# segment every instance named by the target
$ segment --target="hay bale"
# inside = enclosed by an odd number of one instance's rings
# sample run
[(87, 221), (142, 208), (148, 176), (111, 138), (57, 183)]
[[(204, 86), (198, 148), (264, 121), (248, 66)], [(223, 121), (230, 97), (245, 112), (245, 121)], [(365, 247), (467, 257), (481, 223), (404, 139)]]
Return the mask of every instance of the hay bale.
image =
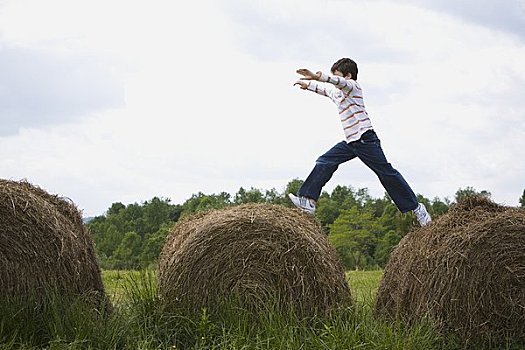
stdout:
[(334, 308), (352, 303), (343, 267), (334, 249), (329, 243), (316, 220), (299, 210), (268, 204), (246, 204), (198, 214), (182, 219), (170, 233), (161, 253), (159, 271), (159, 294), (164, 304), (198, 313), (204, 306), (215, 311), (232, 300), (249, 310), (261, 310), (276, 302), (279, 308), (293, 311), (302, 316), (310, 316), (317, 313), (324, 313)]
[(391, 316), (401, 316), (410, 320), (420, 320), (428, 314), (443, 331), (455, 334), (465, 343), (486, 342), (504, 342), (507, 337), (519, 342), (525, 342), (525, 210), (502, 206), (480, 196), (471, 196), (460, 202), (446, 214), (436, 219), (428, 226), (416, 229), (403, 238), (391, 255), (378, 291), (377, 302), (377, 312)]
[(83, 224), (80, 212), (72, 202), (63, 198), (50, 194), (26, 181), (19, 182), (0, 179), (0, 295), (22, 297), (45, 297), (48, 292), (68, 293), (68, 295), (88, 295), (97, 302), (106, 301), (99, 267), (96, 258), (93, 243), (89, 233)]

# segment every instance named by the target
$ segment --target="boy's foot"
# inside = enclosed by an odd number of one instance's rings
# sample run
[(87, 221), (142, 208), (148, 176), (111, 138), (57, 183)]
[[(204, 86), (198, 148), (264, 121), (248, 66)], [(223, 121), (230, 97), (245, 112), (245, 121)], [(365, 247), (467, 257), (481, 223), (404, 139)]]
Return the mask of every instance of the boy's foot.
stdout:
[(427, 211), (425, 205), (422, 203), (418, 203), (418, 207), (417, 208), (413, 210), (420, 225), (421, 226), (425, 226), (431, 222), (432, 221), (431, 217)]
[(310, 214), (314, 214), (314, 213), (316, 209), (316, 204), (314, 200), (306, 197), (302, 196), (297, 197), (291, 193), (287, 194), (295, 206)]

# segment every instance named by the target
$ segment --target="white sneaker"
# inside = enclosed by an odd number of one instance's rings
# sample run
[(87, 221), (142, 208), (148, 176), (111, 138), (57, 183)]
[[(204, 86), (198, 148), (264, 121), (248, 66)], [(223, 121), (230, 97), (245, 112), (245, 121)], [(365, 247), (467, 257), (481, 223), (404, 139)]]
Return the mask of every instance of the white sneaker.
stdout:
[(302, 196), (297, 197), (291, 193), (287, 194), (295, 206), (310, 214), (314, 214), (314, 213), (316, 209), (316, 204), (314, 200), (306, 197)]
[(417, 208), (413, 210), (420, 225), (421, 226), (425, 226), (429, 224), (432, 220), (431, 217), (427, 211), (425, 206), (423, 203), (419, 203)]

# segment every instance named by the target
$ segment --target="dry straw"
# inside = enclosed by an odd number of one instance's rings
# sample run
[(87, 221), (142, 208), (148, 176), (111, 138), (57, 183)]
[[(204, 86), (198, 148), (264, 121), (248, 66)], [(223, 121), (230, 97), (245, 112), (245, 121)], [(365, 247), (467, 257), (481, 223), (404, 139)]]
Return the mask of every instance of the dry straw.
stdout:
[(91, 237), (83, 224), (80, 212), (72, 202), (63, 198), (50, 194), (26, 181), (19, 182), (0, 179), (0, 296), (27, 296), (32, 298), (45, 295), (49, 292), (65, 292), (71, 295), (90, 295), (98, 301), (104, 300), (104, 288)]
[(246, 309), (259, 311), (277, 303), (278, 308), (289, 310), (303, 316), (322, 314), (337, 307), (351, 305), (350, 294), (344, 271), (336, 252), (328, 241), (317, 221), (310, 216), (298, 210), (270, 204), (246, 204), (198, 214), (181, 220), (174, 228), (168, 237), (161, 254), (159, 272), (159, 291), (161, 299), (166, 305), (183, 308), (195, 312), (204, 307), (214, 311), (233, 300)]
[(448, 213), (438, 218), (430, 225), (413, 231), (403, 238), (391, 255), (378, 291), (377, 309), (379, 313), (394, 316), (399, 315), (410, 320), (419, 320), (428, 314), (443, 331), (455, 334), (467, 344), (479, 342), (504, 342), (508, 338), (518, 342), (525, 342), (525, 210), (498, 205), (483, 196), (473, 196), (465, 199), (452, 208)]

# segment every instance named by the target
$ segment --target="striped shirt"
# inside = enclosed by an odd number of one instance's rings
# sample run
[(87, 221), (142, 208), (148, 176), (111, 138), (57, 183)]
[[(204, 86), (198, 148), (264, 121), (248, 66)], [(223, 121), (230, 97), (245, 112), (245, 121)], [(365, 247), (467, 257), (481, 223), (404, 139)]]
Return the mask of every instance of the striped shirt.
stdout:
[(362, 91), (358, 83), (354, 80), (328, 74), (322, 73), (319, 82), (332, 84), (333, 86), (325, 84), (320, 84), (316, 81), (310, 80), (307, 89), (329, 98), (337, 105), (338, 111), (344, 132), (346, 141), (350, 142), (359, 140), (362, 134), (368, 130), (373, 129), (372, 125), (365, 108)]

